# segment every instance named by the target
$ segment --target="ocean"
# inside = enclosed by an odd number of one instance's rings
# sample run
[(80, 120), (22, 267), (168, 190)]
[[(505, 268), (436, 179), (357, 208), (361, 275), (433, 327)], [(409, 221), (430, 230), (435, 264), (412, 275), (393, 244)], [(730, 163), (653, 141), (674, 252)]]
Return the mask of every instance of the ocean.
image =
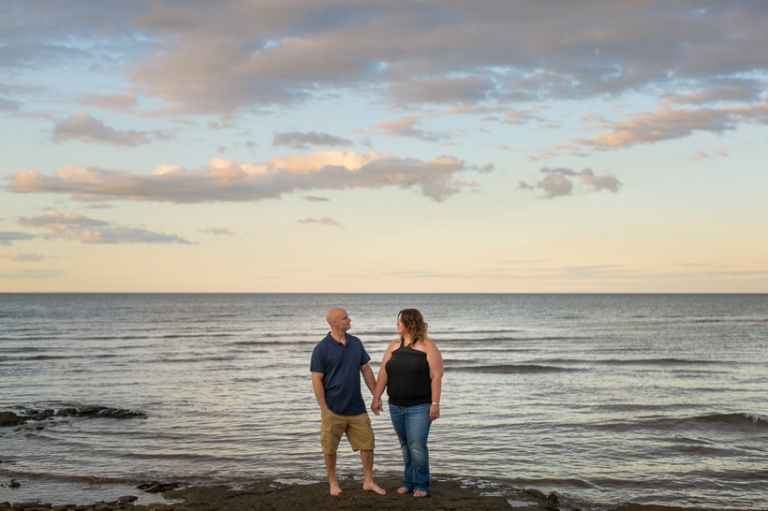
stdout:
[[(37, 499), (56, 504), (94, 502), (142, 492), (134, 487), (144, 481), (241, 484), (257, 477), (304, 484), (326, 480), (319, 444), (319, 410), (312, 391), (309, 361), (313, 346), (326, 335), (325, 311), (332, 306), (345, 307), (353, 321), (350, 332), (363, 340), (375, 373), (388, 342), (394, 338), (398, 310), (420, 308), (446, 363), (440, 416), (429, 434), (432, 476), (467, 480), (497, 495), (518, 487), (560, 493), (561, 509), (606, 510), (625, 502), (718, 509), (768, 510), (768, 295), (354, 294), (0, 294), (0, 412), (39, 416), (20, 425), (0, 427), (0, 501), (18, 502)], [(371, 416), (376, 436), (375, 475), (401, 473), (400, 452), (385, 409), (381, 416)], [(361, 476), (359, 457), (343, 441), (337, 462), (340, 475)]]

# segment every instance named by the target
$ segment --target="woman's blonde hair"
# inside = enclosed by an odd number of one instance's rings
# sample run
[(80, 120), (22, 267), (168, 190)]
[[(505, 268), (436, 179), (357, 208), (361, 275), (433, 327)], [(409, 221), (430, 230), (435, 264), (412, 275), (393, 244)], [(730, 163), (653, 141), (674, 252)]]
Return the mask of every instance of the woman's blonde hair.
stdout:
[(398, 316), (400, 321), (412, 336), (413, 338), (412, 343), (414, 344), (420, 340), (424, 341), (428, 338), (427, 334), (428, 324), (424, 320), (422, 315), (419, 310), (410, 308), (412, 309), (404, 309), (400, 311)]

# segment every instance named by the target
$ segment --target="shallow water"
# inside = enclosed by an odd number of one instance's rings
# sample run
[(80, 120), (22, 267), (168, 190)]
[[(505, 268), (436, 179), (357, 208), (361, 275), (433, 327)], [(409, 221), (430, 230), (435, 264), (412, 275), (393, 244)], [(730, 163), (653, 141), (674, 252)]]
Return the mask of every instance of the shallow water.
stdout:
[[(768, 490), (768, 372), (768, 295), (385, 295), (256, 294), (252, 295), (144, 294), (0, 295), (0, 412), (96, 405), (144, 412), (146, 419), (60, 417), (15, 428), (0, 428), (0, 481), (16, 478), (22, 488), (0, 487), (0, 500), (20, 501), (40, 498), (49, 502), (108, 500), (129, 493), (138, 481), (230, 482), (265, 476), (295, 481), (319, 481), (325, 477), (318, 441), (319, 412), (311, 388), (309, 368), (311, 349), (328, 331), (323, 317), (329, 306), (344, 306), (352, 316), (352, 333), (363, 338), (375, 371), (388, 341), (394, 338), (397, 311), (414, 306), (423, 312), (446, 363), (441, 414), (430, 435), (432, 473), (560, 492), (583, 508), (597, 509), (622, 502), (739, 509), (762, 507)], [(400, 455), (386, 412), (372, 421), (377, 436), (376, 471), (389, 474), (400, 470)], [(360, 462), (352, 452), (340, 451), (339, 472), (357, 474)]]

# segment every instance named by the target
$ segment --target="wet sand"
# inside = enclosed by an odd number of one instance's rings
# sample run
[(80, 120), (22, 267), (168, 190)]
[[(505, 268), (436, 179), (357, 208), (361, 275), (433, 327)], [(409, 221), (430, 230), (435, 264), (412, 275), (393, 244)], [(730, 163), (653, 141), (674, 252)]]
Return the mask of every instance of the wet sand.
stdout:
[[(55, 504), (36, 502), (0, 502), (0, 511), (246, 511), (363, 510), (429, 510), (484, 511), (507, 510), (530, 511), (584, 511), (591, 508), (562, 502), (557, 494), (546, 495), (536, 490), (506, 490), (503, 496), (488, 495), (489, 491), (467, 485), (455, 480), (433, 480), (430, 498), (415, 499), (411, 494), (397, 494), (400, 479), (390, 478), (376, 480), (389, 493), (384, 496), (364, 491), (359, 480), (348, 478), (339, 480), (343, 493), (337, 497), (330, 496), (327, 482), (308, 484), (285, 484), (268, 480), (256, 480), (238, 487), (224, 486), (179, 487), (161, 492), (165, 500), (143, 505), (135, 505), (136, 496), (124, 496), (112, 502)], [(698, 508), (687, 508), (650, 505), (624, 504), (607, 509), (613, 511), (705, 511)]]

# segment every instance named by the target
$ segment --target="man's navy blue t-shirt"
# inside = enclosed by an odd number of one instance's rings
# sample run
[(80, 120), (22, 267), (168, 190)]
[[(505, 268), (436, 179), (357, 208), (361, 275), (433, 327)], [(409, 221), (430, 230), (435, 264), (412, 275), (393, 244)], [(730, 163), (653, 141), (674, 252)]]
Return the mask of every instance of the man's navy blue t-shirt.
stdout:
[(335, 340), (329, 333), (313, 350), (310, 367), (311, 372), (323, 373), (322, 381), (325, 394), (326, 404), (329, 410), (340, 415), (359, 415), (367, 412), (361, 393), (360, 368), (371, 360), (359, 338), (346, 333), (346, 344), (342, 344)]

